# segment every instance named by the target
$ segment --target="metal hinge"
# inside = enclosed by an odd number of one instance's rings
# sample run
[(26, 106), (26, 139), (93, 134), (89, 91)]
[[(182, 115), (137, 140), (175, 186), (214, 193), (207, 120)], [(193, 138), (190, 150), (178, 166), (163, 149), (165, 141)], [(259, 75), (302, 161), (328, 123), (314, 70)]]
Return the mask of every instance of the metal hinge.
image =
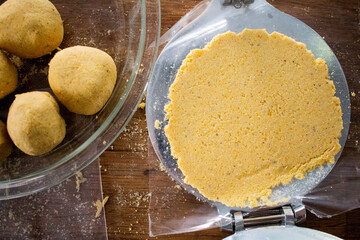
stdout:
[(305, 221), (306, 217), (306, 208), (302, 205), (295, 207), (288, 205), (277, 208), (261, 210), (253, 212), (247, 212), (235, 211), (230, 213), (228, 217), (232, 218), (231, 220), (231, 224), (227, 224), (222, 226), (222, 230), (236, 232), (252, 228), (268, 226), (293, 225)]
[(254, 0), (224, 0), (224, 4), (225, 6), (229, 5), (233, 5), (236, 8), (240, 8), (249, 4), (250, 4), (254, 2)]

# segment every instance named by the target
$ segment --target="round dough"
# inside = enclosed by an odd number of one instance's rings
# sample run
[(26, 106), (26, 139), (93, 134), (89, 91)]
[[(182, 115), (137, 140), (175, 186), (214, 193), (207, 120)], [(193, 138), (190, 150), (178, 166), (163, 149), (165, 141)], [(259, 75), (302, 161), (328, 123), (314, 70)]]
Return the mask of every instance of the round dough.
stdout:
[(60, 14), (52, 3), (47, 0), (9, 0), (0, 5), (0, 47), (20, 57), (27, 58), (37, 58), (48, 54), (58, 47), (62, 43), (64, 33), (63, 24)]
[(39, 92), (35, 91), (17, 95), (10, 108), (7, 121), (7, 126), (8, 132), (15, 145), (21, 150), (27, 154), (32, 155), (40, 155), (49, 152), (59, 144), (60, 144), (65, 136), (66, 130), (65, 120), (60, 116), (58, 104), (50, 94), (46, 92)]
[(18, 76), (16, 68), (3, 52), (0, 51), (0, 99), (4, 98), (6, 96), (15, 90), (17, 86), (18, 80)]
[(5, 159), (11, 154), (12, 150), (12, 144), (7, 132), (5, 124), (1, 121), (0, 122), (0, 161), (4, 160)]
[(115, 85), (117, 75), (116, 70), (116, 66), (112, 58), (105, 52), (95, 48), (82, 46), (75, 46), (63, 50), (57, 53), (51, 61), (49, 69), (49, 84), (56, 96), (60, 101), (69, 111), (80, 114), (89, 115), (97, 113), (105, 104), (111, 95)]
[(229, 206), (250, 207), (275, 204), (268, 199), (272, 192), (272, 188), (281, 184), (289, 184), (293, 178), (303, 179), (307, 172), (326, 163), (334, 164), (334, 158), (341, 148), (339, 140), (343, 126), (342, 115), (339, 98), (335, 97), (335, 88), (333, 82), (329, 80), (327, 64), (321, 59), (314, 59), (314, 55), (306, 49), (305, 45), (277, 32), (269, 34), (264, 30), (245, 30), (238, 34), (230, 32), (216, 36), (205, 48), (192, 50), (182, 64), (170, 89), (169, 97), (171, 101), (166, 109), (169, 122), (164, 131), (170, 143), (172, 155), (178, 159), (178, 164), (185, 177), (185, 182), (198, 189), (208, 199), (221, 202)]

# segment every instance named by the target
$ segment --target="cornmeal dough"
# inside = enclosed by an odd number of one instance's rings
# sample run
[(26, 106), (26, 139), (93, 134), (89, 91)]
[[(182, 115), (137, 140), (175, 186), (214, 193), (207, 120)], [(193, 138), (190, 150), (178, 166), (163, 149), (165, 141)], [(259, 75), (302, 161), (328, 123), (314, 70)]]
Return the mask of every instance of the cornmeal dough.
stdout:
[(59, 106), (53, 97), (48, 92), (40, 92), (34, 91), (17, 95), (9, 110), (7, 121), (7, 126), (8, 132), (15, 145), (26, 154), (33, 155), (40, 155), (49, 152), (59, 144), (60, 144), (65, 136), (66, 130), (65, 120), (59, 115)]
[(229, 206), (248, 207), (273, 204), (268, 198), (272, 193), (272, 188), (280, 184), (289, 184), (293, 178), (303, 179), (306, 173), (326, 163), (334, 163), (334, 157), (340, 150), (339, 140), (343, 126), (340, 100), (334, 96), (335, 90), (333, 82), (329, 80), (327, 66), (324, 60), (316, 59), (306, 46), (282, 34), (275, 32), (270, 35), (264, 30), (245, 30), (239, 34), (230, 32), (216, 36), (205, 48), (192, 50), (183, 62), (170, 89), (169, 97), (172, 102), (165, 108), (169, 122), (165, 129), (166, 135), (170, 142), (172, 155), (178, 159), (178, 164), (185, 177), (185, 182), (198, 189), (208, 199), (221, 202)]
[(37, 58), (48, 54), (58, 47), (62, 42), (64, 33), (63, 24), (60, 14), (52, 3), (47, 0), (6, 0), (0, 7), (0, 47), (20, 57), (27, 58)]
[(80, 114), (89, 115), (97, 113), (105, 104), (111, 95), (115, 85), (117, 76), (116, 70), (116, 66), (111, 56), (106, 53), (105, 52), (95, 48), (82, 46), (75, 46), (63, 50), (57, 53), (51, 61), (49, 69), (49, 84), (56, 96), (60, 101), (69, 111)]
[(0, 51), (0, 99), (4, 98), (6, 96), (15, 90), (17, 86), (18, 80), (18, 76), (16, 68), (3, 52)]
[(5, 124), (1, 121), (0, 122), (0, 161), (4, 160), (5, 159), (11, 154), (12, 150), (12, 144), (7, 132)]

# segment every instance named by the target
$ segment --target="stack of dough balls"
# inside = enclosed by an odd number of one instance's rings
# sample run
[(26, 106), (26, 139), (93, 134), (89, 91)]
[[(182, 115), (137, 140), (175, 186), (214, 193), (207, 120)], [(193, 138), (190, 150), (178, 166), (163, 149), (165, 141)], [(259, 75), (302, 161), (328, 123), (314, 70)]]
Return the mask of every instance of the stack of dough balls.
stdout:
[[(22, 58), (38, 58), (50, 53), (60, 45), (63, 39), (64, 32), (63, 23), (60, 14), (52, 3), (47, 0), (9, 0), (0, 5), (0, 48), (5, 50), (10, 53)], [(55, 100), (49, 93), (34, 92), (18, 95), (10, 108), (7, 121), (7, 127), (1, 121), (0, 128), (0, 159), (6, 158), (11, 153), (12, 145), (8, 133), (17, 147), (24, 152), (30, 155), (39, 155), (48, 152), (61, 142), (65, 135), (65, 122), (59, 114), (59, 108)], [(18, 81), (18, 74), (16, 68), (7, 57), (4, 53), (0, 51), (0, 99), (4, 98), (16, 89)]]
[[(100, 111), (110, 97), (115, 86), (117, 73), (115, 64), (111, 56), (99, 49), (81, 46), (75, 46), (58, 52), (49, 64), (49, 84), (54, 93), (59, 100), (69, 111), (79, 114), (92, 115)], [(59, 112), (59, 107), (55, 99), (49, 93), (35, 91), (17, 95), (9, 110), (7, 121), (7, 127), (0, 121), (0, 160), (7, 157), (11, 152), (11, 139), (20, 150), (29, 155), (40, 155), (49, 152), (62, 142), (66, 133), (66, 124)], [(0, 48), (21, 58), (38, 58), (48, 54), (57, 49), (63, 40), (64, 32), (63, 24), (60, 14), (52, 3), (47, 0), (9, 0), (0, 5)], [(0, 51), (0, 100), (16, 89), (18, 79), (17, 70), (5, 54)]]

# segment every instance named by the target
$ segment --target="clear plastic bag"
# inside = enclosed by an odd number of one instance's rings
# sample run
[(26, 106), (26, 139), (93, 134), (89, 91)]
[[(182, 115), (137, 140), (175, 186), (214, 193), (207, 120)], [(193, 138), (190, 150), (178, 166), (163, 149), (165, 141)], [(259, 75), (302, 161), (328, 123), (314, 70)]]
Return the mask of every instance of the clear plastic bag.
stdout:
[[(151, 88), (148, 90), (147, 117), (149, 132), (153, 132), (157, 136), (150, 139), (154, 145), (158, 144), (154, 151), (150, 143), (148, 161), (151, 169), (155, 169), (150, 176), (149, 187), (152, 194), (149, 207), (150, 236), (188, 232), (211, 228), (230, 223), (226, 210), (214, 206), (200, 197), (200, 201), (187, 192), (193, 193), (198, 196), (196, 190), (184, 184), (178, 185), (175, 181), (171, 184), (172, 178), (181, 183), (181, 174), (173, 170), (167, 174), (165, 169), (159, 161), (155, 152), (159, 151), (170, 152), (166, 144), (160, 141), (156, 142), (156, 138), (163, 139), (162, 132), (154, 128), (155, 120), (164, 121), (164, 116), (159, 109), (164, 99), (158, 96), (164, 96), (166, 89), (155, 89), (159, 92), (153, 92)], [(320, 218), (333, 216), (360, 207), (360, 164), (358, 160), (360, 156), (360, 147), (358, 143), (359, 135), (358, 128), (360, 120), (352, 119), (348, 139), (345, 145), (347, 125), (339, 142), (345, 146), (341, 156), (334, 167), (327, 165), (308, 174), (307, 178), (312, 178), (310, 191), (305, 194), (292, 196), (291, 203), (302, 203), (310, 211)], [(204, 45), (188, 44), (189, 37), (196, 39), (201, 38), (205, 31), (201, 21), (205, 19), (202, 15), (202, 20), (195, 20), (205, 12), (210, 5), (221, 0), (207, 0), (202, 2), (186, 15), (160, 38), (160, 46), (173, 39), (171, 48), (183, 49), (185, 53), (173, 54), (173, 58), (178, 62), (186, 56), (188, 52), (186, 48), (202, 47)], [(208, 37), (211, 30), (215, 36), (218, 31), (231, 27), (228, 19), (222, 22), (221, 16), (212, 14), (214, 19), (210, 20), (204, 39), (205, 43), (212, 39)], [(331, 72), (330, 78), (334, 80), (338, 96), (349, 101), (349, 96), (346, 83), (342, 85), (336, 80), (344, 76), (339, 71)], [(299, 40), (306, 43), (307, 47), (313, 51), (314, 55), (323, 57), (324, 49), (316, 50), (317, 42), (323, 40), (319, 36), (305, 41)], [(344, 123), (349, 122), (350, 116), (349, 105), (342, 102), (343, 116)], [(179, 64), (165, 63), (175, 70), (165, 79), (165, 85), (175, 77)], [(259, 20), (259, 22), (244, 25), (250, 28), (259, 28), (270, 24)], [(330, 70), (336, 67), (338, 63), (336, 59), (329, 59), (325, 57)], [(303, 183), (299, 180), (294, 180), (293, 188), (301, 188)], [(288, 35), (298, 40), (297, 30), (292, 30)], [(191, 23), (189, 28), (182, 30), (188, 33), (179, 37), (178, 32)], [(272, 30), (282, 32), (281, 26), (270, 26)], [(244, 10), (240, 14), (245, 18), (252, 14)], [(269, 6), (270, 14), (276, 14), (277, 10)], [(261, 7), (267, 7), (263, 0), (255, 0), (259, 4), (265, 4)], [(202, 26), (199, 31), (189, 30), (194, 29), (197, 25)], [(310, 34), (314, 34), (311, 29), (303, 28)], [(260, 6), (255, 14), (262, 14)], [(325, 172), (318, 180), (317, 177), (321, 172)], [(174, 165), (170, 164), (166, 168), (171, 169)], [(166, 122), (162, 122), (160, 128), (163, 128)], [(330, 174), (325, 178), (326, 174), (331, 170)], [(232, 15), (228, 11), (227, 16)], [(184, 191), (182, 187), (188, 191)]]

